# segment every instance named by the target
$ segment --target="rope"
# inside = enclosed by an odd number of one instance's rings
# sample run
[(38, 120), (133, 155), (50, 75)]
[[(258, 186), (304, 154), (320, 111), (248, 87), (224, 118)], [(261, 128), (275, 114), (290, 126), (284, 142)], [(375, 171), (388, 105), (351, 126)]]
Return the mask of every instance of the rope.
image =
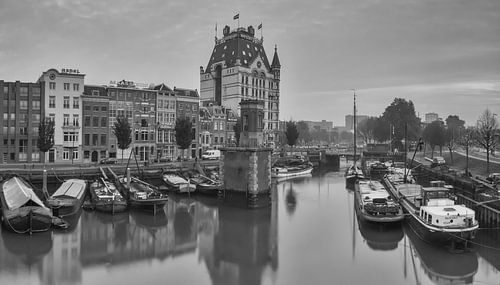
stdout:
[(56, 173), (53, 167), (52, 170), (54, 174), (54, 175), (58, 181), (63, 182), (65, 182), (59, 178)]

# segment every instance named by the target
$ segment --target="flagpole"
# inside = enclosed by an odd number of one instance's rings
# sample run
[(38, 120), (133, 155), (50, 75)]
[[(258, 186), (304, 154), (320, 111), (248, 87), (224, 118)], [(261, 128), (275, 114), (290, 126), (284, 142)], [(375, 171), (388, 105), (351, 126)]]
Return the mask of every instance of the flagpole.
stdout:
[(239, 29), (240, 25), (240, 19), (239, 14), (240, 14), (238, 11), (238, 24), (237, 31)]

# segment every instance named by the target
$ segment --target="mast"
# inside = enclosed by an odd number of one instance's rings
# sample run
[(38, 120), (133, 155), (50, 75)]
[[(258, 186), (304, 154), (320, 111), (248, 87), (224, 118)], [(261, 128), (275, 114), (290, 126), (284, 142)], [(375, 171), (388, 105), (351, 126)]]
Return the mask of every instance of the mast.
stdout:
[(353, 118), (353, 128), (354, 132), (353, 136), (354, 144), (354, 164), (355, 166), (357, 161), (356, 154), (357, 147), (356, 138), (356, 130), (357, 132), (356, 125), (356, 98), (355, 89), (352, 89), (354, 94), (354, 101)]

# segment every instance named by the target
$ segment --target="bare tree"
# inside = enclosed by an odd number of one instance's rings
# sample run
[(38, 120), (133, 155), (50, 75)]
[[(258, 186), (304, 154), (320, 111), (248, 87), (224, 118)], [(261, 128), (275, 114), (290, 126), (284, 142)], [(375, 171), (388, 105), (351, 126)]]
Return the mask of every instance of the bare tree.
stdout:
[(494, 114), (488, 109), (486, 109), (479, 118), (477, 122), (476, 129), (476, 142), (482, 147), (486, 150), (487, 168), (487, 172), (489, 175), (489, 162), (490, 154), (494, 149), (496, 147), (497, 141), (496, 135), (498, 127), (498, 123), (496, 119)]
[(469, 162), (469, 148), (473, 145), (475, 137), (475, 133), (476, 131), (474, 127), (468, 127), (464, 129), (463, 129), (459, 136), (458, 141), (459, 144), (465, 148), (466, 154), (466, 164), (465, 171), (466, 175), (469, 175), (468, 160)]

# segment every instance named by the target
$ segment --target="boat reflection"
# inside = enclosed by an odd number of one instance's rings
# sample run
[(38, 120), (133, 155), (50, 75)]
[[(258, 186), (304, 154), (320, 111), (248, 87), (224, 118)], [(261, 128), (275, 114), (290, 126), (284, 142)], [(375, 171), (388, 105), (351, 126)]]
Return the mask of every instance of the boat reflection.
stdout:
[(401, 223), (389, 224), (384, 224), (361, 221), (358, 218), (358, 227), (362, 237), (363, 237), (369, 247), (374, 250), (379, 250), (383, 251), (394, 250), (398, 248), (399, 242), (403, 239), (404, 235)]
[(52, 250), (53, 244), (53, 239), (52, 234), (50, 231), (39, 233), (32, 235), (19, 234), (9, 231), (2, 227), (1, 231), (1, 235), (3, 243), (3, 246), (15, 259), (6, 259), (1, 263), (0, 269), (6, 269), (10, 266), (15, 266), (15, 260), (19, 260), (24, 264), (30, 267), (37, 264)]
[(483, 229), (478, 232), (474, 241), (477, 244), (474, 247), (479, 255), (495, 268), (497, 272), (500, 271), (500, 231), (494, 228), (492, 229)]
[[(413, 266), (415, 272), (415, 276), (418, 285), (421, 277), (415, 268), (416, 260), (412, 257), (416, 256), (420, 260), (421, 268), (431, 281), (436, 284), (472, 284), (474, 280), (474, 276), (478, 270), (478, 260), (475, 252), (469, 251), (455, 253), (448, 250), (447, 248), (435, 246), (426, 242), (419, 238), (409, 226), (405, 224), (404, 231), (409, 240), (405, 248), (405, 256), (411, 256), (405, 259), (405, 266)], [(411, 263), (411, 265), (406, 264)]]

